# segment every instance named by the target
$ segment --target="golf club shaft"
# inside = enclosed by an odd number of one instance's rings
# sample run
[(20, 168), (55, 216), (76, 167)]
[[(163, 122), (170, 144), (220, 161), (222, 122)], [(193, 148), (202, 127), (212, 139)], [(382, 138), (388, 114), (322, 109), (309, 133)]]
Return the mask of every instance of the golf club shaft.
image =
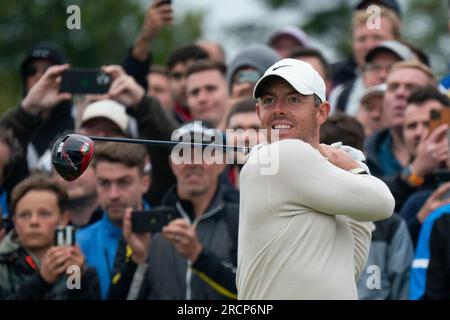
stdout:
[(125, 143), (130, 143), (146, 145), (155, 145), (168, 146), (183, 145), (195, 147), (209, 147), (213, 148), (215, 147), (224, 148), (228, 150), (247, 152), (252, 148), (247, 147), (227, 145), (223, 145), (210, 143), (211, 144), (205, 143), (197, 143), (169, 141), (159, 140), (151, 140), (141, 139), (127, 138), (107, 137), (91, 136), (87, 137), (95, 141), (99, 141)]

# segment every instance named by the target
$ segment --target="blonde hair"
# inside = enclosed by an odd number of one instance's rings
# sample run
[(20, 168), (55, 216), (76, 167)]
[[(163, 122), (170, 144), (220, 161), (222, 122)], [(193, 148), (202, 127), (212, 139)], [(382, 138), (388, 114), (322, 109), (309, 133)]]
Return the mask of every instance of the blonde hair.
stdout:
[(417, 60), (408, 60), (406, 61), (401, 61), (394, 64), (390, 70), (389, 73), (390, 74), (396, 70), (401, 69), (410, 68), (418, 70), (422, 72), (427, 75), (430, 80), (429, 85), (433, 86), (437, 86), (437, 80), (433, 72), (429, 67), (422, 63)]
[[(396, 14), (389, 10), (383, 7), (379, 7), (380, 11), (380, 16), (385, 18), (391, 23), (392, 27), (392, 32), (395, 39), (400, 39), (401, 35), (401, 23), (399, 19)], [(352, 31), (358, 26), (362, 24), (366, 24), (368, 19), (372, 17), (374, 13), (364, 10), (356, 10), (352, 17)]]

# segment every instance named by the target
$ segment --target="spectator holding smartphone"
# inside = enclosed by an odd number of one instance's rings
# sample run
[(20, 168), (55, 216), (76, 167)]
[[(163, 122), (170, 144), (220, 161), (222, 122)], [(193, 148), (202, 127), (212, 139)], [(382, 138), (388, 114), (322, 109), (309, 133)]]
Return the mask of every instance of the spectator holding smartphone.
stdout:
[[(86, 268), (85, 259), (78, 246), (54, 246), (54, 236), (57, 226), (68, 224), (68, 215), (64, 208), (68, 198), (66, 191), (54, 180), (47, 176), (40, 174), (36, 174), (26, 179), (16, 186), (12, 195), (12, 203), (13, 219), (15, 227), (6, 237), (0, 246), (0, 299), (98, 299), (98, 283), (96, 274), (94, 270)], [(70, 289), (64, 276), (70, 266), (77, 266), (81, 276), (80, 289)]]
[(23, 156), (16, 160), (11, 168), (7, 191), (11, 191), (15, 185), (28, 176), (29, 170), (37, 167), (40, 159), (48, 149), (51, 142), (63, 132), (74, 128), (74, 122), (71, 112), (71, 95), (65, 94), (59, 94), (59, 82), (61, 73), (68, 68), (63, 50), (53, 42), (45, 41), (34, 46), (26, 56), (21, 65), (20, 72), (23, 84), (23, 98), (18, 107), (11, 109), (0, 118), (0, 126), (12, 131), (15, 138), (19, 141), (23, 151)]
[[(125, 213), (123, 232), (127, 245), (131, 248), (132, 254), (113, 279), (109, 294), (109, 299), (217, 299), (236, 298), (236, 286), (235, 282), (236, 270), (239, 205), (235, 200), (235, 190), (220, 182), (219, 177), (225, 167), (225, 163), (211, 163), (211, 158), (206, 158), (202, 148), (189, 148), (182, 151), (190, 152), (191, 158), (178, 159), (175, 150), (171, 157), (171, 166), (177, 179), (177, 184), (167, 192), (163, 205), (174, 209), (179, 218), (172, 221), (162, 229), (162, 233), (132, 233), (131, 208)], [(211, 126), (198, 125), (194, 122), (185, 124), (174, 133), (174, 137), (182, 137), (184, 142), (187, 135), (193, 138), (198, 135), (206, 138), (214, 132), (214, 137), (218, 137), (218, 130), (213, 130)], [(193, 159), (201, 159), (200, 163), (196, 163)], [(179, 163), (173, 159), (186, 160)]]
[(115, 258), (119, 249), (118, 245), (122, 232), (121, 228), (126, 207), (131, 207), (139, 209), (149, 209), (149, 204), (143, 201), (143, 195), (148, 189), (150, 182), (149, 176), (144, 171), (145, 165), (146, 151), (144, 147), (136, 144), (128, 144), (106, 143), (97, 145), (93, 164), (99, 202), (102, 210), (102, 219), (78, 231), (76, 235), (77, 240), (89, 266), (95, 267), (99, 276), (102, 299), (106, 297), (115, 267)]

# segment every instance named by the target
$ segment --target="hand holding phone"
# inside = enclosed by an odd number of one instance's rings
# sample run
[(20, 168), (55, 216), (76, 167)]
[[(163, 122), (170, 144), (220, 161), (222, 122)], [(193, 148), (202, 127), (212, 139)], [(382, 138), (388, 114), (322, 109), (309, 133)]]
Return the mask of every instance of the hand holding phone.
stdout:
[(75, 241), (75, 227), (70, 225), (66, 226), (58, 226), (55, 231), (54, 241), (54, 245), (57, 246), (74, 246), (76, 242)]
[(62, 73), (62, 77), (60, 87), (60, 92), (66, 92), (74, 94), (104, 94), (108, 92), (112, 82), (112, 76), (99, 69), (77, 68), (72, 68)]
[(143, 233), (147, 232), (154, 233), (158, 232), (171, 221), (179, 217), (176, 213), (175, 209), (168, 207), (159, 207), (154, 209), (141, 211), (133, 211), (131, 220), (132, 222), (132, 231), (135, 233)]
[(434, 131), (436, 129), (443, 124), (447, 124), (450, 128), (450, 108), (443, 108), (439, 110), (434, 109), (430, 111), (430, 116), (429, 131), (430, 133)]

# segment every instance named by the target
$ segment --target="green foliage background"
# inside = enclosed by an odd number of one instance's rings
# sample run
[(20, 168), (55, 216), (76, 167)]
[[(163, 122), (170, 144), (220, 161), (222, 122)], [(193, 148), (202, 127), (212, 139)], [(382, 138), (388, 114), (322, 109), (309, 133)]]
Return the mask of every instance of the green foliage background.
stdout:
[[(73, 66), (84, 67), (95, 67), (105, 64), (120, 63), (137, 35), (150, 0), (1, 0), (0, 5), (0, 113), (16, 105), (20, 99), (22, 90), (18, 71), (20, 62), (33, 44), (44, 39), (51, 39), (61, 44)], [(298, 14), (298, 26), (301, 27), (326, 49), (331, 50), (339, 57), (345, 57), (350, 51), (350, 23), (352, 7), (357, 0), (258, 0), (258, 5), (265, 7), (268, 13), (277, 10), (289, 10)], [(439, 76), (447, 72), (450, 43), (447, 25), (448, 17), (447, 1), (439, 0), (399, 0), (403, 9), (404, 37), (425, 50), (432, 58), (434, 69)], [(165, 28), (154, 41), (152, 47), (154, 62), (164, 64), (168, 52), (174, 47), (191, 42), (204, 36), (208, 32), (202, 29), (205, 14), (200, 11), (189, 11), (176, 19), (173, 27)], [(249, 43), (265, 42), (273, 24), (269, 13), (266, 18), (255, 21), (245, 21), (225, 28), (225, 37), (234, 39), (239, 48), (244, 47)], [(81, 9), (82, 30), (68, 30), (66, 26), (67, 15), (66, 8), (70, 5), (78, 5)], [(227, 50), (227, 44), (218, 39), (211, 39), (222, 43)], [(185, 0), (174, 0), (174, 8), (176, 11), (176, 2)], [(233, 15), (231, 11), (222, 14)]]
[[(122, 0), (37, 0), (33, 1), (23, 0), (12, 1), (6, 0), (0, 2), (0, 32), (1, 36), (0, 47), (1, 56), (0, 61), (0, 113), (16, 105), (21, 98), (22, 93), (21, 80), (19, 74), (19, 65), (32, 45), (43, 40), (50, 39), (58, 43), (63, 47), (72, 66), (83, 67), (96, 67), (106, 64), (120, 64), (134, 41), (141, 25), (148, 5), (152, 1)], [(173, 47), (193, 41), (201, 35), (201, 25), (203, 18), (201, 12), (189, 12), (176, 22), (175, 26), (164, 28), (153, 44), (153, 61), (164, 65), (167, 54)], [(66, 22), (70, 14), (66, 13), (68, 5), (78, 5), (81, 10), (81, 30), (68, 30)], [(178, 31), (173, 32), (172, 28)]]

